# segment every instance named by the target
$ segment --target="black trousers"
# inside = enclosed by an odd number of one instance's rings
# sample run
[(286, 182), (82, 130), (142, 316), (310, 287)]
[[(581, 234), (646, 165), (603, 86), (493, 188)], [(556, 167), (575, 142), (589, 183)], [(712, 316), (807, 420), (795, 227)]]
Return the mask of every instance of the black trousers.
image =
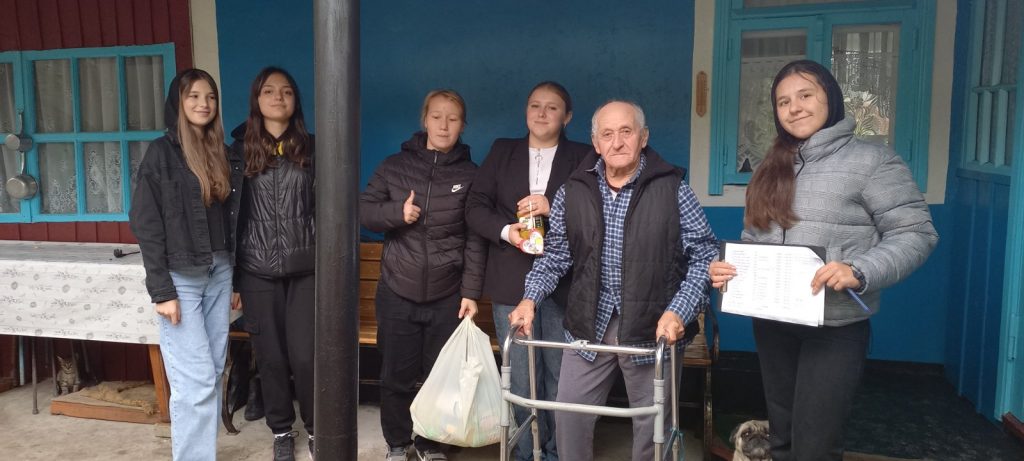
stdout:
[[(461, 299), (459, 293), (431, 302), (417, 303), (404, 298), (395, 293), (381, 280), (376, 293), (377, 345), (382, 358), (381, 371), (381, 401), (380, 418), (383, 435), (390, 448), (409, 445), (412, 432), (412, 422), (409, 408), (417, 393), (416, 383), (426, 379), (436, 360), (443, 345), (459, 325), (458, 315)], [(417, 449), (440, 448), (437, 442), (417, 436), (415, 442)]]
[(840, 327), (811, 327), (758, 319), (753, 319), (753, 330), (760, 363), (770, 424), (772, 459), (776, 461), (799, 461), (841, 460), (843, 455), (843, 428), (852, 406), (853, 399), (860, 382), (870, 337), (870, 324), (867, 320)]
[(313, 274), (291, 277), (268, 279), (258, 277), (241, 269), (236, 290), (241, 294), (245, 328), (250, 334), (262, 383), (262, 393), (264, 402), (266, 423), (275, 435), (291, 431), (295, 418), (293, 400), (298, 399), (301, 417), (308, 435), (314, 433), (314, 310), (315, 278)]

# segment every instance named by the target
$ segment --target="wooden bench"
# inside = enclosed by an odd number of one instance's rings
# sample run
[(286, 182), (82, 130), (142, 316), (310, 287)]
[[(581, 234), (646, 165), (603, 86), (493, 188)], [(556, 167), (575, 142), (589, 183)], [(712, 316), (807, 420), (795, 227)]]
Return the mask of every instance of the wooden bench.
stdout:
[[(383, 247), (382, 243), (376, 242), (360, 243), (359, 306), (359, 316), (360, 320), (359, 339), (360, 346), (377, 346), (377, 326), (375, 312), (375, 295), (380, 274), (380, 263)], [(474, 321), (491, 339), (493, 349), (497, 352), (498, 348), (490, 300), (483, 299), (478, 302), (479, 312), (473, 317)]]

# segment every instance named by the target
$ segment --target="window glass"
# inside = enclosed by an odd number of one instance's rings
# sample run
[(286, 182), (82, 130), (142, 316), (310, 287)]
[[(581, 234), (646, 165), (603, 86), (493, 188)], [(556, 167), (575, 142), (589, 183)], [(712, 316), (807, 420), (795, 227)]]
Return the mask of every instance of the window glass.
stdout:
[(61, 133), (74, 131), (73, 119), (74, 107), (71, 86), (71, 76), (70, 61), (66, 59), (59, 60), (39, 60), (34, 62), (35, 92), (36, 131), (40, 133)]
[(163, 111), (164, 94), (163, 61), (162, 56), (125, 57), (126, 91), (128, 109), (127, 130), (164, 130)]
[(985, 17), (984, 21), (981, 66), (981, 86), (992, 86), (1002, 84), (1014, 84), (1016, 80), (1017, 65), (1024, 19), (1024, 1), (987, 1), (985, 7)]
[(82, 132), (113, 131), (119, 131), (120, 104), (119, 100), (120, 94), (119, 82), (116, 58), (110, 57), (102, 58), (83, 58), (78, 60), (79, 68), (79, 87), (81, 128)]
[(40, 172), (40, 189), (42, 204), (42, 212), (46, 214), (72, 214), (77, 212), (78, 208), (76, 166), (73, 143), (46, 143), (38, 145)]
[[(0, 138), (18, 130), (15, 111), (13, 64), (9, 63), (0, 63)], [(20, 213), (20, 200), (15, 200), (10, 197), (3, 186), (10, 177), (20, 173), (20, 165), (21, 157), (18, 152), (9, 150), (0, 143), (0, 187), (0, 214), (7, 213)]]
[(89, 142), (83, 144), (83, 156), (85, 172), (86, 212), (91, 213), (118, 213), (123, 212), (122, 159), (120, 148), (120, 142)]
[(968, 167), (981, 167), (1009, 174), (1012, 165), (1015, 133), (1017, 126), (1016, 102), (1019, 89), (1018, 68), (1024, 22), (1024, 1), (990, 1), (976, 4), (972, 12), (980, 17), (973, 35), (975, 54), (972, 58), (973, 71), (965, 131), (964, 165)]
[(776, 73), (787, 63), (793, 60), (806, 58), (807, 32), (801, 29), (790, 30), (747, 31), (742, 34), (741, 47), (741, 62), (739, 120), (737, 134), (736, 173), (751, 173), (763, 159), (775, 138), (774, 111), (770, 97), (771, 85)]
[(744, 0), (744, 7), (747, 8), (774, 7), (778, 6), (801, 5), (836, 3), (850, 2), (863, 0)]
[(893, 143), (899, 58), (899, 24), (886, 25), (860, 25), (833, 28), (832, 71), (844, 93), (846, 114), (855, 118), (857, 122), (855, 135), (861, 138), (890, 145)]

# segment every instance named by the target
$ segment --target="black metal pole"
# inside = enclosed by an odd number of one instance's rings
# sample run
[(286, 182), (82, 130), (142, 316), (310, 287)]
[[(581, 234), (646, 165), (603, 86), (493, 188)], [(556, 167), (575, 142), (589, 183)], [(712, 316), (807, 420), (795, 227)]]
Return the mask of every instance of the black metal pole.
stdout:
[(360, 86), (359, 81), (359, 0), (316, 0), (314, 6), (314, 68), (315, 72), (317, 244), (316, 276), (315, 429), (316, 460), (356, 460), (358, 451), (357, 415), (358, 405), (358, 298), (359, 228), (358, 219)]

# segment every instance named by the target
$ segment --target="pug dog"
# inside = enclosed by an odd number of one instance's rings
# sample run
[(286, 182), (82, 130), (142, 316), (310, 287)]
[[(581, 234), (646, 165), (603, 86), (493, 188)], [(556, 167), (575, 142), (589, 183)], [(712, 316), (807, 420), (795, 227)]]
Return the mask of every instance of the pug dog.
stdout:
[(737, 426), (732, 432), (730, 439), (735, 448), (732, 461), (771, 461), (769, 438), (769, 423), (765, 420), (749, 420)]

